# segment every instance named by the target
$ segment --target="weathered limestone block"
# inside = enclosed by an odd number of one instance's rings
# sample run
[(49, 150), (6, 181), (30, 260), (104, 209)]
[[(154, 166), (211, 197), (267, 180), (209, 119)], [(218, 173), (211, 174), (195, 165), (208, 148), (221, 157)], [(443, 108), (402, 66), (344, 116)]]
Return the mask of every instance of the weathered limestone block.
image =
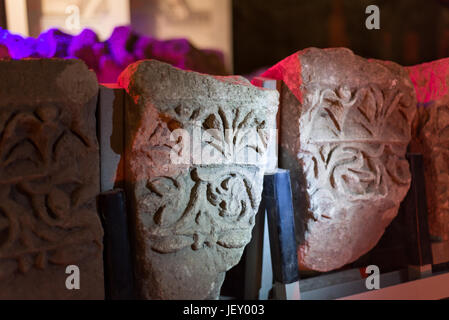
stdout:
[(353, 261), (371, 249), (378, 241), (385, 229), (396, 215), (400, 203), (408, 191), (410, 180), (409, 166), (405, 156), (406, 149), (411, 137), (411, 123), (415, 113), (415, 98), (413, 86), (405, 70), (394, 63), (362, 59), (347, 49), (319, 49), (311, 48), (294, 54), (268, 70), (263, 76), (283, 80), (280, 133), (280, 167), (291, 169), (292, 184), (299, 246), (298, 251), (299, 264), (303, 267), (319, 271), (333, 270)]
[[(89, 71), (83, 62), (75, 60), (37, 60), (0, 61), (0, 262), (0, 299), (104, 299), (102, 244), (103, 232), (96, 209), (96, 196), (99, 191), (99, 158), (95, 114), (98, 86), (95, 74)], [(80, 290), (68, 290), (66, 286), (66, 268), (70, 265), (78, 266), (80, 273)]]
[(125, 165), (127, 192), (134, 221), (137, 283), (142, 297), (148, 299), (214, 299), (218, 297), (225, 273), (240, 260), (245, 245), (249, 242), (261, 196), (267, 145), (270, 138), (268, 129), (274, 128), (279, 94), (274, 90), (256, 88), (242, 77), (219, 77), (184, 71), (154, 60), (144, 60), (128, 67), (119, 78), (119, 83), (129, 94), (125, 108), (126, 138)]
[(449, 241), (449, 93), (448, 89), (449, 79), (449, 59), (443, 59), (407, 68), (411, 79), (415, 86), (418, 103), (417, 114), (413, 128), (413, 140), (411, 146), (412, 152), (418, 152), (423, 154), (425, 172), (426, 190), (430, 234), (436, 239)]

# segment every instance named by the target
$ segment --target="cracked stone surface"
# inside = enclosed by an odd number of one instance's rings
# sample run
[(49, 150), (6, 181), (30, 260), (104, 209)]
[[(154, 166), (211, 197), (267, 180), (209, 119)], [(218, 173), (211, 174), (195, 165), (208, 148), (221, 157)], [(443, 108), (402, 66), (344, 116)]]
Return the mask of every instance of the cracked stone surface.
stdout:
[[(125, 109), (126, 119), (126, 188), (132, 215), (134, 235), (133, 239), (136, 255), (136, 277), (141, 297), (147, 299), (217, 299), (226, 271), (238, 263), (246, 245), (250, 240), (255, 217), (260, 201), (263, 182), (263, 169), (270, 136), (267, 131), (274, 127), (279, 95), (277, 91), (255, 87), (242, 77), (219, 77), (184, 71), (154, 60), (144, 60), (128, 67), (120, 76), (119, 83), (128, 93)], [(200, 132), (204, 138), (198, 142), (194, 136)], [(187, 155), (182, 162), (172, 156)], [(179, 136), (183, 132), (189, 136)]]
[(413, 85), (405, 68), (391, 62), (364, 59), (343, 48), (323, 49), (310, 48), (296, 53), (275, 65), (261, 76), (283, 80), (284, 84), (281, 95), (282, 109), (280, 124), (280, 167), (290, 169), (291, 173), (297, 234), (299, 263), (301, 267), (323, 272), (336, 269), (354, 261), (375, 246), (386, 228), (397, 214), (400, 203), (407, 193), (411, 178), (405, 154), (411, 138), (411, 125), (416, 109), (416, 100)]

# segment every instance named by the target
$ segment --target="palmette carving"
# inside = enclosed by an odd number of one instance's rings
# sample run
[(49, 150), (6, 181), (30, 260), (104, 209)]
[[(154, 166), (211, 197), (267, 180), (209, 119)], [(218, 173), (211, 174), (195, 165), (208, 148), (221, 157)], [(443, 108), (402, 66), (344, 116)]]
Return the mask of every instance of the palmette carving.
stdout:
[[(205, 246), (220, 245), (224, 247), (243, 248), (250, 240), (248, 236), (243, 237), (237, 244), (228, 233), (243, 233), (254, 226), (254, 217), (260, 198), (254, 188), (263, 182), (256, 166), (237, 166), (224, 170), (216, 165), (209, 167), (203, 165), (190, 170), (190, 183), (186, 183), (182, 177), (161, 176), (156, 173), (151, 176), (146, 185), (149, 193), (140, 200), (149, 204), (148, 213), (152, 218), (154, 225), (149, 227), (149, 236), (154, 239), (153, 250), (162, 253), (174, 252), (188, 246), (196, 250)], [(166, 115), (156, 126), (155, 131), (151, 134), (148, 146), (141, 147), (155, 166), (162, 162), (173, 169), (175, 166), (168, 161), (176, 145), (171, 138), (173, 131), (181, 127), (180, 123), (191, 123), (195, 126), (207, 131), (201, 141), (202, 153), (209, 155), (207, 151), (215, 152), (215, 157), (197, 159), (207, 164), (212, 163), (227, 164), (238, 161), (248, 160), (248, 149), (255, 153), (262, 159), (265, 153), (269, 134), (265, 128), (265, 121), (258, 119), (252, 111), (244, 113), (237, 109), (226, 111), (220, 106), (214, 114), (203, 108), (196, 108), (190, 116), (180, 115), (181, 103), (175, 110), (175, 118), (173, 119)], [(255, 132), (255, 139), (246, 139), (249, 132)], [(175, 151), (183, 153), (182, 146)], [(156, 149), (158, 158), (153, 160)], [(198, 199), (208, 198), (206, 203)], [(209, 225), (215, 226), (212, 230)], [(189, 195), (184, 197), (179, 194)]]
[(122, 75), (120, 82), (128, 92), (130, 98), (127, 105), (127, 142), (126, 168), (128, 184), (127, 192), (131, 196), (136, 230), (135, 246), (137, 250), (136, 271), (141, 294), (144, 298), (157, 299), (196, 299), (217, 298), (224, 278), (224, 273), (238, 262), (245, 246), (250, 240), (261, 196), (263, 181), (263, 166), (270, 137), (270, 129), (274, 129), (278, 95), (276, 91), (258, 89), (242, 78), (234, 77), (217, 77), (182, 71), (157, 61), (143, 61), (129, 67)]
[[(262, 185), (260, 170), (255, 165), (232, 165), (225, 169), (216, 164), (231, 164), (239, 161), (252, 160), (248, 156), (248, 150), (258, 155), (259, 159), (263, 159), (266, 149), (269, 134), (265, 128), (265, 121), (258, 119), (252, 111), (244, 113), (237, 109), (225, 111), (219, 106), (214, 114), (203, 108), (196, 108), (188, 118), (180, 113), (181, 103), (175, 110), (174, 118), (166, 114), (155, 126), (147, 145), (143, 145), (139, 150), (150, 159), (153, 169), (146, 184), (147, 194), (141, 194), (141, 202), (152, 219), (152, 224), (148, 225), (148, 236), (153, 240), (152, 249), (161, 253), (174, 252), (189, 246), (195, 251), (205, 246), (219, 245), (224, 247), (243, 248), (250, 240), (248, 230), (254, 226), (254, 217), (261, 195), (255, 191), (256, 185)], [(183, 153), (185, 144), (177, 144), (172, 138), (173, 131), (180, 128), (182, 122), (185, 126), (190, 122), (193, 126), (191, 137), (196, 129), (201, 128), (203, 135), (200, 152), (204, 155), (209, 155), (208, 151), (216, 152), (213, 157), (196, 157), (196, 159), (186, 159), (205, 163), (188, 170), (187, 181), (184, 170), (187, 164), (174, 165), (170, 162), (172, 153)], [(229, 233), (248, 234), (236, 242)], [(246, 133), (255, 131), (255, 139), (247, 139)], [(174, 172), (178, 174), (169, 175)]]

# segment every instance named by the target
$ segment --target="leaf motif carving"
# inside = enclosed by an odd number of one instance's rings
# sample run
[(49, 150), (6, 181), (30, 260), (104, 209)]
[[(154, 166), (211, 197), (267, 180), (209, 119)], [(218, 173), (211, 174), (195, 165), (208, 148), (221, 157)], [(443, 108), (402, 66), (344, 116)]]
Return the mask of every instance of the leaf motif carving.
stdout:
[(236, 159), (245, 159), (244, 153), (250, 149), (262, 156), (266, 151), (269, 138), (265, 122), (258, 119), (254, 111), (250, 111), (244, 114), (239, 109), (235, 109), (233, 112), (224, 110), (219, 108), (217, 113), (213, 113), (206, 117), (202, 124), (203, 129), (207, 130), (205, 142), (209, 145), (217, 150), (223, 157), (226, 162), (232, 162)]
[(77, 163), (91, 156), (95, 157), (95, 141), (90, 139), (86, 129), (76, 116), (70, 119), (71, 112), (64, 113), (64, 120), (60, 119), (61, 114), (58, 106), (19, 106), (17, 111), (1, 114), (0, 119), (0, 205), (0, 270), (8, 270), (4, 275), (19, 271), (26, 274), (33, 268), (45, 269), (48, 264), (64, 263), (70, 261), (77, 262), (88, 254), (101, 250), (101, 244), (93, 241), (92, 218), (96, 216), (91, 210), (94, 203), (93, 186), (88, 180), (86, 172), (80, 172), (81, 166)]
[[(204, 168), (192, 168), (191, 175), (194, 184), (190, 192), (189, 202), (183, 202), (183, 207), (176, 203), (168, 208), (170, 200), (173, 204), (174, 193), (163, 193), (153, 183), (151, 187), (153, 195), (151, 199), (162, 199), (152, 209), (155, 216), (173, 215), (176, 219), (167, 224), (163, 224), (156, 220), (154, 226), (148, 229), (149, 235), (152, 240), (152, 249), (160, 253), (171, 253), (191, 245), (193, 250), (198, 250), (206, 246), (212, 246), (216, 244), (226, 247), (233, 248), (244, 246), (249, 240), (254, 222), (253, 218), (259, 202), (254, 190), (254, 184), (258, 181), (253, 181), (249, 178), (252, 170), (259, 171), (256, 167), (244, 169), (238, 169), (228, 168), (226, 172), (216, 171), (216, 168)], [(175, 195), (186, 194), (186, 184), (178, 184)], [(236, 229), (240, 230), (236, 235), (241, 241), (236, 238), (233, 243), (231, 233)], [(182, 181), (179, 177), (176, 181)], [(176, 184), (170, 181), (170, 185)]]

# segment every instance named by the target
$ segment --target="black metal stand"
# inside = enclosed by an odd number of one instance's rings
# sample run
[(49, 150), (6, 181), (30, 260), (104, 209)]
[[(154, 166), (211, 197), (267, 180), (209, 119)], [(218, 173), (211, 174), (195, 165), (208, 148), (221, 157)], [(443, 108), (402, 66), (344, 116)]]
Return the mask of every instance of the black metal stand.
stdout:
[(129, 239), (125, 197), (123, 190), (118, 189), (102, 193), (99, 195), (99, 203), (104, 232), (104, 254), (105, 276), (105, 285), (106, 299), (111, 300), (126, 300), (135, 298), (133, 269)]
[(299, 288), (298, 283), (299, 277), (296, 239), (295, 236), (294, 215), (292, 201), (291, 185), (289, 171), (282, 169), (278, 169), (276, 173), (265, 175), (264, 179), (263, 200), (267, 213), (273, 275), (273, 298), (290, 300), (299, 299)]

